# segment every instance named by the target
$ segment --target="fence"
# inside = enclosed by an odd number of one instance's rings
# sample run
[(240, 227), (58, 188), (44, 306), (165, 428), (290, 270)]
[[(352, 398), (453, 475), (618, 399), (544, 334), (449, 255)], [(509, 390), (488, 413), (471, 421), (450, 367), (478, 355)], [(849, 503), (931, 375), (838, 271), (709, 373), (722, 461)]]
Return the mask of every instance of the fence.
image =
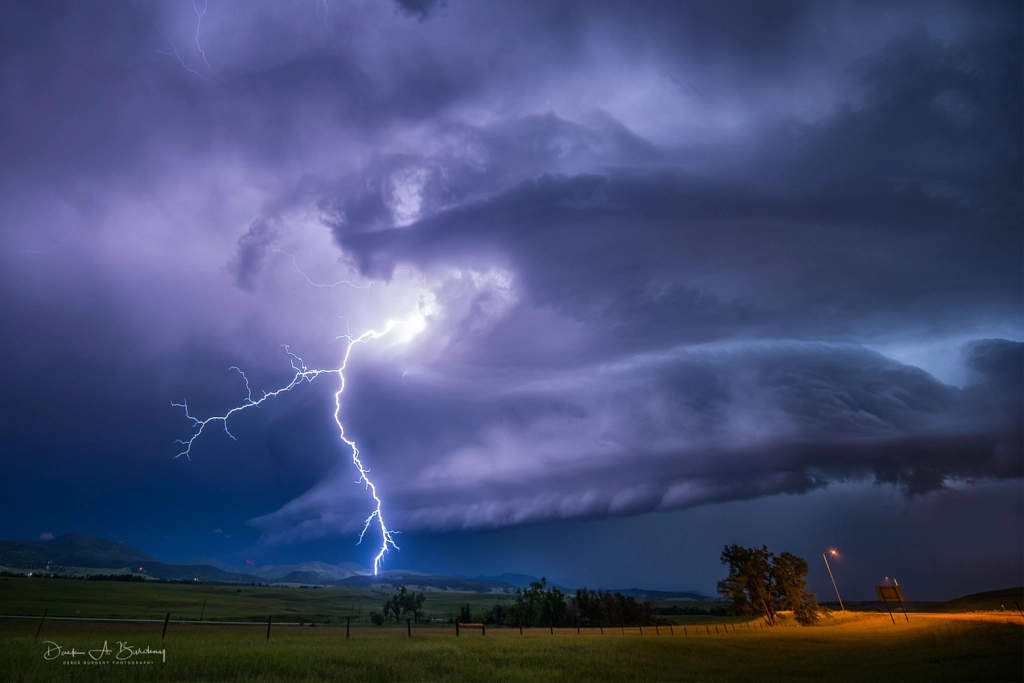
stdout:
[[(35, 635), (37, 639), (46, 621), (125, 623), (145, 623), (162, 624), (162, 639), (166, 638), (170, 624), (197, 626), (266, 626), (266, 639), (270, 638), (272, 626), (287, 627), (317, 626), (317, 623), (273, 621), (272, 615), (268, 615), (267, 621), (204, 621), (192, 619), (171, 619), (170, 612), (162, 619), (48, 616), (48, 607), (40, 619)], [(621, 635), (637, 633), (641, 636), (650, 636), (652, 631), (655, 637), (663, 635), (663, 630), (667, 630), (667, 636), (683, 636), (700, 635), (701, 627), (696, 625), (661, 624), (652, 626), (608, 626), (613, 634), (616, 628)], [(547, 628), (527, 627), (525, 632), (540, 633), (546, 631), (552, 636), (574, 631), (576, 635), (605, 635), (605, 623), (595, 626), (555, 627), (552, 622)], [(715, 636), (731, 632), (765, 630), (765, 625), (760, 622), (744, 622), (740, 624), (704, 624), (703, 629), (708, 636), (713, 635), (711, 629), (713, 625)], [(462, 628), (481, 629), (481, 635), (486, 636), (486, 623), (462, 623), (455, 621), (455, 636), (459, 638)], [(36, 616), (12, 615), (0, 615), (0, 619), (12, 619), (35, 620)], [(417, 629), (424, 633), (444, 633), (447, 629), (435, 627)], [(350, 639), (352, 632), (351, 617), (346, 617), (345, 628), (345, 637)], [(413, 637), (411, 621), (407, 619), (406, 637)], [(517, 627), (499, 628), (499, 632), (514, 634)], [(383, 629), (375, 627), (361, 627), (368, 632), (379, 632)], [(518, 625), (518, 635), (525, 635), (523, 626)]]

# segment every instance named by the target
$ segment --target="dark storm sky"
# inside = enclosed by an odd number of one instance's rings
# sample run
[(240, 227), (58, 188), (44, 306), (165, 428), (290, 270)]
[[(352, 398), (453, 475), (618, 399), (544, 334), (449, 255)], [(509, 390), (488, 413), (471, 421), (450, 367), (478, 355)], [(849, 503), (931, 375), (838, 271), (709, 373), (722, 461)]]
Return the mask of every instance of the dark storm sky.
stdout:
[(1021, 583), (1024, 570), (1022, 134), (1022, 9), (1014, 2), (829, 3), (295, 0), (197, 3), (6, 3), (0, 11), (0, 351), (4, 360), (0, 385), (0, 537), (24, 539), (77, 530), (114, 538), (171, 561), (205, 555), (235, 562), (372, 561), (376, 537), (355, 545), (370, 504), (333, 422), (337, 376), (325, 376), (231, 418), (232, 441), (214, 424), (194, 443), (191, 459), (175, 458), (192, 425), (171, 402), (187, 399), (193, 415), (206, 418), (245, 402), (244, 369), (256, 397), (287, 384), (292, 373), (283, 343), (315, 369), (339, 366), (345, 335), (416, 319), (352, 351), (340, 413), (348, 436), (359, 443), (401, 547), (384, 566), (473, 575), (514, 571), (596, 586), (714, 590), (722, 544), (764, 544), (812, 559), (811, 585), (824, 598), (831, 587), (816, 555), (838, 545), (838, 572), (850, 598), (870, 598), (872, 584), (894, 574), (914, 597), (938, 598)]

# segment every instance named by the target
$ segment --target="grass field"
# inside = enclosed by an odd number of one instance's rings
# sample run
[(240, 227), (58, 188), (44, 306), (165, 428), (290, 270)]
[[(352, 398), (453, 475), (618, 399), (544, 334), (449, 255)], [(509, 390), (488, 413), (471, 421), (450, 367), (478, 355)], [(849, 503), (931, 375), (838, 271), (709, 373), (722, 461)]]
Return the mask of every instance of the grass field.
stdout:
[[(0, 615), (41, 615), (45, 608), (50, 616), (153, 618), (163, 619), (168, 611), (174, 619), (199, 619), (202, 614), (204, 621), (265, 621), (269, 615), (276, 621), (328, 624), (338, 624), (350, 616), (354, 625), (370, 625), (370, 611), (380, 612), (385, 601), (395, 591), (365, 588), (333, 587), (318, 589), (290, 587), (257, 587), (209, 584), (197, 585), (147, 582), (89, 581), (66, 579), (32, 579), (0, 577)], [(426, 594), (425, 618), (447, 621), (458, 614), (459, 606), (468, 603), (475, 614), (497, 604), (514, 602), (514, 596), (450, 591), (435, 591)], [(679, 623), (702, 623), (711, 619), (721, 622), (730, 620), (720, 617), (681, 616), (671, 618)], [(708, 605), (704, 603), (671, 600), (658, 602), (659, 605)]]
[(1005, 589), (976, 594), (960, 598), (938, 605), (928, 607), (925, 611), (938, 611), (946, 613), (954, 613), (976, 611), (1008, 611), (1017, 612), (1024, 604), (1024, 588), (1018, 587), (1017, 588)]
[[(242, 588), (218, 586), (39, 580), (0, 581), (0, 613), (39, 612), (48, 604), (49, 614), (161, 618), (167, 613), (195, 618), (204, 599), (209, 618), (265, 621), (269, 611), (276, 621), (317, 621), (321, 626), (274, 626), (267, 641), (265, 627), (172, 622), (164, 640), (160, 623), (82, 622), (47, 620), (37, 640), (38, 619), (0, 619), (0, 681), (279, 681), (424, 681), (660, 681), (665, 680), (1024, 681), (1024, 620), (1014, 613), (916, 614), (893, 625), (886, 613), (842, 613), (811, 629), (788, 626), (765, 630), (734, 620), (726, 632), (724, 618), (692, 617), (703, 625), (659, 632), (608, 628), (603, 636), (595, 630), (526, 630), (488, 628), (486, 636), (466, 631), (458, 639), (449, 626), (415, 627), (410, 638), (404, 628), (358, 627), (347, 640), (344, 627), (322, 625), (328, 615), (338, 625), (343, 612), (362, 602), (363, 617), (385, 597), (357, 589)], [(466, 602), (484, 607), (494, 603), (497, 596), (441, 592), (427, 597), (437, 615)], [(167, 653), (137, 655), (117, 664), (120, 642)], [(82, 653), (46, 659), (46, 653), (55, 654), (55, 645)]]
[[(202, 619), (210, 621), (265, 621), (271, 614), (276, 621), (337, 623), (350, 616), (354, 623), (369, 625), (369, 611), (380, 611), (384, 602), (395, 591), (364, 588), (333, 587), (320, 589), (289, 587), (258, 587), (205, 584), (194, 585), (167, 583), (65, 580), (61, 579), (0, 579), (0, 614), (39, 614), (45, 608), (54, 616), (124, 617), (131, 618), (163, 618), (168, 611), (174, 619)], [(474, 609), (484, 609), (499, 602), (512, 601), (510, 596), (457, 592), (430, 593), (426, 603), (428, 618), (447, 619), (456, 615), (461, 604), (470, 603)]]
[[(132, 625), (50, 621), (35, 641), (36, 622), (0, 620), (0, 676), (7, 681), (197, 681), (210, 680), (277, 681), (363, 680), (374, 681), (663, 681), (769, 680), (902, 681), (1020, 681), (1024, 673), (1024, 627), (1019, 624), (930, 617), (892, 626), (887, 616), (861, 615), (822, 627), (748, 631), (743, 629), (719, 635), (669, 635), (606, 634), (537, 630), (520, 636), (516, 630), (489, 630), (486, 636), (465, 633), (457, 639), (451, 631), (420, 629), (409, 639), (403, 629), (357, 629), (347, 641), (342, 628), (279, 627), (267, 641), (263, 627), (176, 625), (162, 641), (159, 624)], [(100, 649), (105, 642), (116, 654), (121, 640), (140, 648), (166, 649), (166, 663), (159, 654), (138, 656), (129, 660), (151, 664), (114, 664), (113, 655), (102, 656), (97, 665), (43, 658), (49, 642), (84, 652)], [(90, 661), (87, 654), (73, 658), (79, 662)]]

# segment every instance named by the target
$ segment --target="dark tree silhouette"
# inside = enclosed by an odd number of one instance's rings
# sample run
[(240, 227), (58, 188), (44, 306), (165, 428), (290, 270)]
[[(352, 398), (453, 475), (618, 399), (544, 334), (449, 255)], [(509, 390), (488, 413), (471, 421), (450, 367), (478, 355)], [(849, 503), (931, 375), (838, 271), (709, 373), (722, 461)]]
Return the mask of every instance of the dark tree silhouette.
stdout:
[(384, 603), (383, 608), (383, 615), (386, 620), (390, 615), (396, 619), (396, 623), (400, 623), (402, 617), (407, 613), (412, 612), (415, 621), (419, 621), (422, 613), (425, 597), (422, 592), (418, 593), (407, 591), (403, 585), (397, 593)]
[(461, 623), (472, 623), (473, 619), (472, 620), (471, 605), (467, 603), (460, 606), (459, 610), (459, 614), (457, 620)]
[(746, 548), (735, 544), (724, 548), (720, 561), (729, 567), (729, 575), (718, 583), (717, 590), (731, 605), (731, 612), (739, 614), (759, 614), (771, 627), (777, 624), (777, 611), (792, 610), (795, 618), (800, 625), (810, 625), (817, 621), (820, 610), (814, 594), (806, 592), (808, 565), (804, 559), (786, 551), (777, 556), (764, 546), (760, 548)]
[(568, 595), (556, 587), (548, 585), (545, 577), (539, 582), (532, 582), (528, 588), (517, 589), (515, 603), (510, 606), (496, 605), (484, 613), (483, 620), (487, 623), (505, 624), (509, 626), (540, 627), (565, 627), (580, 626), (595, 627), (603, 625), (650, 625), (654, 623), (655, 611), (653, 603), (649, 601), (638, 601), (635, 597), (614, 593), (590, 590), (583, 588), (576, 591), (575, 595)]

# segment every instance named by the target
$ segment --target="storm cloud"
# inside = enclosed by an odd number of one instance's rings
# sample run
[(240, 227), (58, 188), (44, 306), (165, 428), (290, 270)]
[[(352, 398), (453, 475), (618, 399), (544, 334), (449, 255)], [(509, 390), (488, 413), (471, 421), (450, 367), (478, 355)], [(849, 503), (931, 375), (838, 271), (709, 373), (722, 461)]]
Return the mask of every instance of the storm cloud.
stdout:
[[(192, 415), (215, 415), (246, 399), (243, 368), (254, 396), (287, 384), (291, 368), (284, 344), (311, 367), (336, 368), (351, 334), (418, 316), (423, 328), (354, 347), (339, 416), (371, 467), (395, 528), (427, 537), (585, 520), (597, 523), (740, 501), (765, 501), (869, 484), (895, 491), (911, 506), (940, 494), (1024, 478), (1024, 239), (1021, 7), (1010, 3), (693, 3), (388, 1), (259, 3), (211, 1), (200, 23), (189, 3), (83, 5), (58, 1), (5, 6), (0, 12), (0, 180), (0, 313), (5, 321), (2, 443), (10, 500), (51, 487), (138, 492), (200, 529), (219, 528), (244, 552), (357, 535), (370, 509), (333, 422), (335, 376), (324, 376), (236, 419), (231, 434), (204, 434), (188, 459), (172, 459), (192, 425), (168, 403), (187, 398)], [(64, 528), (56, 513), (12, 533), (34, 537)]]

